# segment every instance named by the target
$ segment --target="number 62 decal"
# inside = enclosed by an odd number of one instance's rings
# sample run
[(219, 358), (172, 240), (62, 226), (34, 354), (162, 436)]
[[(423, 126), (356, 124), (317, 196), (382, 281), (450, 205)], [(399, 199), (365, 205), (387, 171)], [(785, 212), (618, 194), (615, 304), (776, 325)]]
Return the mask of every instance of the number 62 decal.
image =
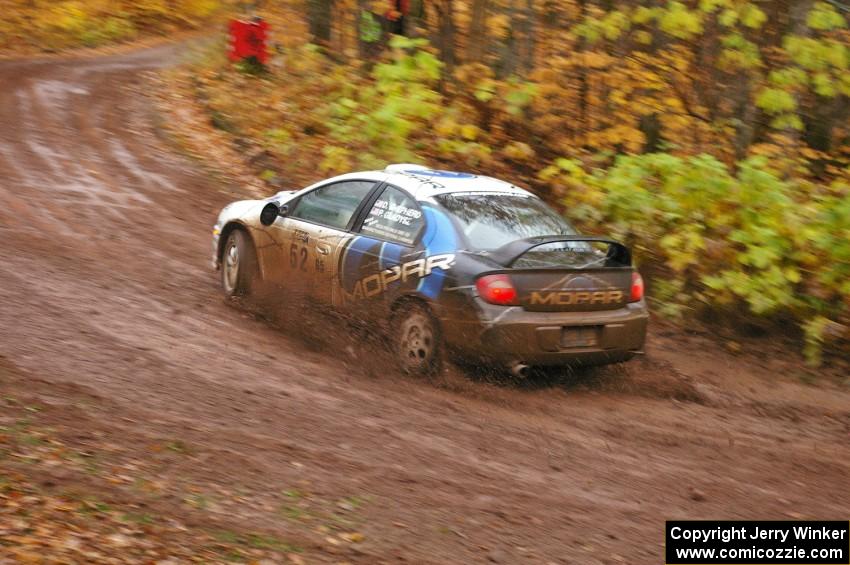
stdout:
[(294, 269), (299, 268), (302, 272), (307, 270), (306, 266), (308, 255), (308, 251), (305, 246), (301, 246), (296, 243), (292, 243), (290, 249), (289, 258), (290, 256), (290, 266)]

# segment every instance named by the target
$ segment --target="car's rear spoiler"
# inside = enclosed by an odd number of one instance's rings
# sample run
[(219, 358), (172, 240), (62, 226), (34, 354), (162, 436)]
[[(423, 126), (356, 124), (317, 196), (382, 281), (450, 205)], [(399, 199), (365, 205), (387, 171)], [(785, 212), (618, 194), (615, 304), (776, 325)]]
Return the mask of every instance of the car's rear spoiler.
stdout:
[(499, 264), (509, 268), (518, 258), (533, 248), (551, 243), (562, 242), (594, 242), (609, 244), (608, 258), (624, 267), (631, 267), (632, 263), (630, 249), (623, 244), (613, 240), (601, 237), (573, 235), (568, 236), (560, 235), (540, 236), (516, 240), (501, 247), (490, 253), (490, 258)]

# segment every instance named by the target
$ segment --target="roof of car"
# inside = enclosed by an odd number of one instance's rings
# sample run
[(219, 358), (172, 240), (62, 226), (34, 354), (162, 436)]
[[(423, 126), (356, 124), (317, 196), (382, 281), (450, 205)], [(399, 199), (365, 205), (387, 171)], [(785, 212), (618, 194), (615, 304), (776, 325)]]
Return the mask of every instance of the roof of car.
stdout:
[(528, 191), (507, 182), (490, 177), (461, 172), (431, 169), (420, 165), (395, 164), (388, 166), (384, 171), (371, 171), (351, 173), (337, 177), (332, 180), (365, 179), (380, 181), (384, 181), (407, 191), (418, 200), (426, 200), (435, 195), (447, 193), (470, 192), (497, 193), (515, 194), (526, 196), (531, 195)]
[(412, 170), (391, 171), (387, 182), (409, 191), (417, 200), (423, 200), (435, 195), (447, 193), (473, 192), (503, 193), (528, 195), (528, 192), (512, 184), (495, 178), (468, 173), (428, 169), (416, 169)]

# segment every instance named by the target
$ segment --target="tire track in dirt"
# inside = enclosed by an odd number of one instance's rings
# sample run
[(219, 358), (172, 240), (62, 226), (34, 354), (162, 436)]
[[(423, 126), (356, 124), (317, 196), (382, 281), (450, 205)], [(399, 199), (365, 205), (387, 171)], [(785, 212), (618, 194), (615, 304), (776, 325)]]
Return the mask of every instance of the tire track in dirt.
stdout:
[[(387, 374), (352, 337), (293, 336), (224, 303), (208, 267), (209, 229), (218, 209), (234, 197), (164, 145), (153, 133), (144, 73), (174, 61), (177, 47), (162, 47), (125, 56), (0, 66), (0, 353), (38, 385), (39, 394), (55, 404), (69, 382), (95, 396), (86, 412), (63, 420), (59, 408), (54, 417), (67, 428), (98, 429), (124, 448), (123, 456), (144, 460), (145, 444), (168, 436), (192, 445), (192, 457), (163, 467), (163, 481), (242, 490), (250, 504), (220, 503), (219, 515), (257, 527), (316, 536), (313, 524), (280, 517), (280, 490), (301, 484), (329, 502), (357, 495), (371, 501), (359, 510), (366, 541), (346, 559), (363, 561), (562, 563), (659, 562), (664, 518), (787, 518), (790, 513), (814, 517), (840, 516), (850, 505), (850, 394), (835, 388), (816, 389), (788, 381), (776, 386), (754, 367), (712, 350), (689, 351), (673, 339), (652, 339), (649, 361), (583, 373), (591, 385), (508, 388), (474, 382), (452, 373), (436, 385)], [(689, 387), (710, 392), (703, 403), (674, 400), (684, 374), (691, 375)], [(751, 406), (756, 400), (778, 411), (795, 408), (798, 421), (761, 414)], [(732, 370), (739, 385), (722, 389)]]

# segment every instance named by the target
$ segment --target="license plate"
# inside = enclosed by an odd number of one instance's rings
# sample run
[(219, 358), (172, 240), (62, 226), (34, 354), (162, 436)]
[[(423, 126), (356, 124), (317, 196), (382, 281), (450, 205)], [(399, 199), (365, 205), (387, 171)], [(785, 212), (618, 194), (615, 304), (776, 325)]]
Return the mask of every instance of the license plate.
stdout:
[(592, 347), (597, 345), (598, 327), (594, 326), (583, 326), (579, 327), (567, 327), (563, 328), (561, 338), (561, 347), (566, 348)]

